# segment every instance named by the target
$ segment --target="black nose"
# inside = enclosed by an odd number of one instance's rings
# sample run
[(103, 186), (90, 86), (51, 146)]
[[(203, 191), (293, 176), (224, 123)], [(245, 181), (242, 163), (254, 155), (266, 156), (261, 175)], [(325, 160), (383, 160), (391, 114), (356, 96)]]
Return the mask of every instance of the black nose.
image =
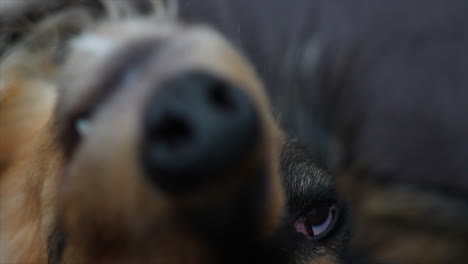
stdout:
[(189, 73), (171, 80), (158, 89), (145, 108), (143, 125), (142, 150), (142, 159), (145, 172), (149, 179), (157, 186), (165, 191), (176, 193), (184, 193), (198, 190), (220, 182), (230, 176), (235, 169), (248, 155), (253, 148), (259, 133), (258, 117), (253, 103), (243, 91), (230, 83), (207, 73)]

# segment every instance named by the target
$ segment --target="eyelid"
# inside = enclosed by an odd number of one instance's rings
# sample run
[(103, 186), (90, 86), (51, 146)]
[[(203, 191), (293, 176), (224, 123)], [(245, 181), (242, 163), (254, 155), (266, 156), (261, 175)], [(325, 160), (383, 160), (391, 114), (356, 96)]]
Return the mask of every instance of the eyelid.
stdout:
[(298, 192), (297, 190), (288, 193), (288, 203), (291, 207), (290, 208), (290, 213), (297, 216), (302, 215), (318, 205), (323, 205), (340, 204), (340, 202), (338, 201), (336, 192), (332, 188), (312, 187), (307, 187), (302, 190)]
[(304, 206), (303, 210), (301, 211), (299, 215), (305, 215), (312, 210), (319, 207), (329, 207), (334, 206), (338, 208), (340, 208), (336, 205), (336, 201), (328, 200), (324, 200), (320, 201), (312, 200), (308, 205)]
[(102, 69), (96, 79), (87, 90), (85, 95), (70, 109), (70, 116), (76, 116), (80, 119), (83, 114), (92, 115), (98, 106), (105, 102), (108, 98), (122, 86), (126, 84), (126, 77), (128, 77), (128, 71), (133, 71), (133, 76), (135, 76), (140, 68), (144, 65), (161, 44), (160, 41), (153, 39), (148, 39), (132, 43), (122, 48), (113, 55), (109, 55), (107, 60), (105, 60), (100, 64)]

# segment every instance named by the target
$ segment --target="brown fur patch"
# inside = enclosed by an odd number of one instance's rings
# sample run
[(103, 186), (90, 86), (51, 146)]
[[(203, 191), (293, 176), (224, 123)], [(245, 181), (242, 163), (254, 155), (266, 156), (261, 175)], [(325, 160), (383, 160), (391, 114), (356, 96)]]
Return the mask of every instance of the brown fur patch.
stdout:
[(378, 262), (421, 264), (435, 263), (461, 263), (468, 259), (467, 248), (468, 229), (466, 225), (468, 221), (468, 211), (463, 201), (434, 192), (416, 189), (402, 185), (386, 185), (369, 182), (361, 178), (354, 172), (350, 172), (343, 177), (340, 183), (340, 187), (350, 200), (353, 212), (356, 234), (353, 238), (353, 249), (358, 252), (365, 251), (368, 258)]

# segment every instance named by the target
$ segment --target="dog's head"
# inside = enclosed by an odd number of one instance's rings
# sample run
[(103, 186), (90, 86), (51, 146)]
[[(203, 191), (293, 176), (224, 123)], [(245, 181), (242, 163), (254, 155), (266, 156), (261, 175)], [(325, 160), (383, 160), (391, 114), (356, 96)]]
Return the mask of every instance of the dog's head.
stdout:
[[(59, 174), (57, 224), (66, 239), (62, 260), (66, 263), (207, 263), (223, 259), (242, 260), (263, 249), (255, 248), (271, 237), (279, 225), (283, 212), (283, 199), (278, 170), (280, 134), (270, 116), (266, 97), (263, 92), (261, 83), (242, 55), (213, 30), (205, 26), (186, 26), (158, 16), (131, 17), (99, 22), (70, 41), (59, 86), (60, 94), (55, 120), (58, 139), (64, 162)], [(239, 252), (240, 247), (248, 249)]]
[[(317, 263), (338, 263), (347, 239), (341, 205), (337, 200), (332, 177), (317, 167), (304, 149), (286, 139), (275, 124), (261, 82), (248, 62), (239, 51), (208, 25), (185, 25), (170, 15), (170, 8), (164, 12), (153, 11), (147, 1), (107, 1), (107, 5), (75, 6), (66, 1), (57, 1), (66, 3), (63, 9), (46, 16), (28, 36), (2, 63), (7, 66), (14, 62), (22, 67), (10, 67), (21, 73), (18, 80), (29, 82), (19, 85), (26, 91), (44, 94), (39, 84), (46, 84), (50, 93), (59, 93), (56, 99), (53, 95), (35, 129), (40, 134), (30, 147), (34, 150), (22, 165), (21, 172), (28, 188), (25, 192), (34, 203), (27, 205), (35, 211), (21, 220), (12, 216), (9, 221), (19, 226), (29, 222), (39, 234), (27, 248), (35, 248), (34, 255), (21, 250), (27, 260), (35, 259), (37, 250), (40, 259), (55, 263)], [(19, 253), (15, 251), (27, 235), (23, 235), (6, 246), (7, 261)], [(50, 104), (55, 107), (49, 120)]]

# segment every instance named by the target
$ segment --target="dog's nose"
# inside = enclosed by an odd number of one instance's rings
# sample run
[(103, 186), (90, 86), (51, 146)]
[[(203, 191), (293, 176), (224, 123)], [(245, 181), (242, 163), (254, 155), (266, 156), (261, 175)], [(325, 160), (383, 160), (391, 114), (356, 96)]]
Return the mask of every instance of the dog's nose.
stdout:
[(230, 176), (254, 148), (259, 132), (259, 121), (255, 106), (247, 94), (234, 85), (222, 79), (207, 73), (193, 72), (172, 79), (159, 87), (145, 108), (143, 123), (142, 152), (142, 158), (144, 171), (151, 182), (163, 190), (172, 193), (184, 193), (199, 190), (213, 184), (218, 183)]

